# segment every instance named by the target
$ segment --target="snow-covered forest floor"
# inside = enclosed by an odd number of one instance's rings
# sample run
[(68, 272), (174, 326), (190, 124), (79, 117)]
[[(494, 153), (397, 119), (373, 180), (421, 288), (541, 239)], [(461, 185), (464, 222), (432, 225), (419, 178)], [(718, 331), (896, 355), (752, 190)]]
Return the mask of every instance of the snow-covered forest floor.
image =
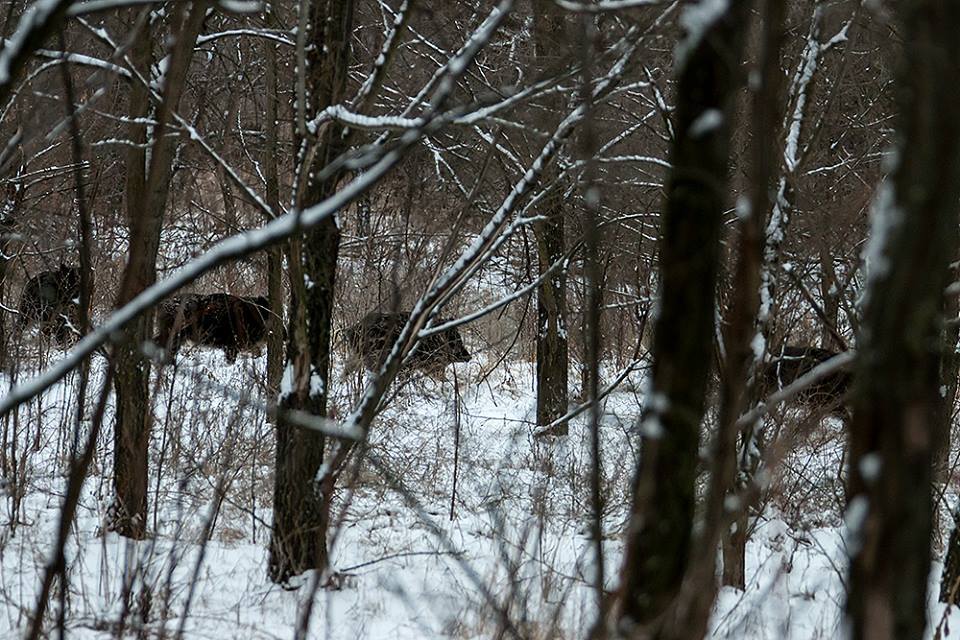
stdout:
[[(337, 534), (332, 542), (333, 583), (316, 591), (310, 638), (486, 638), (496, 636), (505, 613), (525, 638), (584, 638), (595, 618), (588, 478), (592, 462), (584, 416), (572, 421), (569, 438), (533, 439), (532, 363), (496, 364), (479, 359), (448, 371), (446, 381), (414, 375), (377, 420), (365, 462), (339, 493)], [(262, 409), (263, 356), (243, 356), (231, 367), (219, 352), (192, 349), (156, 378), (154, 398), (156, 422), (150, 455), (150, 538), (136, 543), (100, 530), (111, 495), (112, 418), (108, 415), (69, 544), (69, 593), (54, 593), (53, 617), (66, 599), (68, 638), (107, 638), (126, 633), (173, 637), (181, 627), (186, 638), (290, 638), (311, 584), (286, 592), (266, 578), (272, 494), (273, 430)], [(798, 440), (798, 448), (784, 461), (748, 548), (746, 592), (722, 590), (712, 625), (712, 638), (832, 638), (840, 635), (846, 557), (840, 508), (842, 439), (839, 423), (824, 419)], [(8, 484), (0, 524), (0, 637), (12, 637), (25, 630), (55, 538), (72, 438), (77, 378), (75, 374), (22, 410), (4, 433)], [(638, 438), (631, 431), (641, 404), (642, 372), (637, 371), (605, 400), (602, 423), (605, 567), (609, 588), (615, 586)], [(338, 377), (333, 412), (344, 411), (360, 391), (360, 380)], [(34, 353), (21, 364), (21, 379), (60, 352)], [(102, 384), (102, 359), (94, 365), (88, 414)], [(942, 606), (931, 602), (930, 616), (936, 626), (944, 615)], [(936, 562), (930, 578), (934, 595), (941, 565)], [(949, 627), (960, 626), (960, 616), (953, 615)]]

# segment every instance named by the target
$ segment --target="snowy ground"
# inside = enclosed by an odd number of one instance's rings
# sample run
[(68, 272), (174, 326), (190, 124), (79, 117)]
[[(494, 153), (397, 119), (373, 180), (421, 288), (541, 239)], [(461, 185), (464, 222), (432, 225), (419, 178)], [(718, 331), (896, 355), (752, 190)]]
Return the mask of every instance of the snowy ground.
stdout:
[[(332, 550), (332, 565), (343, 574), (338, 589), (319, 589), (310, 625), (312, 638), (487, 638), (498, 632), (497, 607), (505, 608), (527, 638), (580, 638), (593, 622), (595, 595), (590, 585), (592, 553), (589, 537), (589, 441), (581, 420), (575, 421), (566, 440), (545, 441), (532, 438), (532, 366), (518, 365), (489, 372), (476, 362), (458, 367), (459, 404), (454, 402), (454, 381), (417, 377), (400, 393), (376, 425), (371, 454), (378, 464), (365, 464), (351, 492), (342, 492), (341, 526)], [(99, 531), (110, 496), (111, 428), (104, 432), (71, 537), (67, 625), (70, 638), (115, 638), (121, 619), (132, 634), (145, 618), (148, 635), (174, 634), (182, 624), (185, 638), (289, 638), (309, 588), (286, 592), (266, 581), (266, 552), (272, 491), (273, 433), (258, 405), (263, 357), (242, 357), (230, 367), (219, 352), (196, 350), (184, 354), (172, 384), (170, 370), (158, 378), (154, 393), (157, 422), (151, 454), (150, 540), (133, 542)], [(749, 546), (747, 591), (722, 590), (712, 626), (715, 638), (832, 638), (840, 635), (845, 557), (839, 513), (828, 500), (809, 498), (797, 508), (772, 501)], [(16, 485), (0, 506), (0, 638), (13, 637), (26, 628), (55, 533), (65, 481), (63, 473), (72, 438), (72, 408), (65, 408), (77, 382), (74, 377), (26, 407), (4, 433), (7, 475)], [(639, 373), (606, 401), (603, 422), (605, 564), (610, 585), (615, 583), (636, 443), (630, 427), (639, 409)], [(805, 497), (829, 493), (829, 473), (836, 468), (837, 444), (826, 425), (787, 462), (781, 483), (785, 495)], [(334, 406), (342, 412), (359, 389), (356, 380), (340, 380)], [(21, 379), (59, 353), (53, 351), (22, 365)], [(944, 609), (931, 602), (932, 624), (940, 622)], [(214, 498), (218, 484), (227, 495), (219, 509)], [(416, 504), (406, 501), (390, 483), (399, 483)], [(100, 389), (98, 364), (91, 389), (92, 399)], [(213, 523), (210, 541), (202, 544), (206, 524)], [(454, 450), (459, 405), (459, 446)]]

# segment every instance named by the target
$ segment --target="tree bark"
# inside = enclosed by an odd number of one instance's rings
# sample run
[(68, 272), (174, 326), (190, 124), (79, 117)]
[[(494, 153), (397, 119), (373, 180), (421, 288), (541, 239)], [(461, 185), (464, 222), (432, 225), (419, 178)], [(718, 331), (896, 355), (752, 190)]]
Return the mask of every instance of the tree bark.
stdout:
[(851, 528), (851, 562), (847, 611), (853, 638), (922, 638), (925, 630), (932, 516), (931, 482), (938, 421), (942, 328), (941, 303), (949, 263), (957, 254), (957, 204), (960, 197), (960, 95), (947, 79), (960, 77), (960, 41), (954, 35), (960, 20), (960, 5), (949, 0), (910, 0), (897, 4), (904, 44), (898, 81), (897, 164), (882, 189), (875, 208), (867, 298), (859, 343), (851, 437), (850, 486), (847, 519)]
[[(566, 269), (558, 269), (538, 286), (537, 295), (536, 370), (536, 417), (538, 426), (546, 426), (564, 416), (568, 409), (568, 354), (566, 300)], [(534, 66), (542, 72), (552, 73), (557, 71), (559, 57), (556, 53), (565, 46), (566, 38), (564, 14), (555, 3), (545, 0), (537, 0), (533, 3), (534, 17)], [(555, 183), (538, 212), (547, 219), (533, 228), (536, 241), (539, 273), (542, 274), (563, 256), (565, 248), (565, 225), (561, 185)], [(559, 121), (562, 106), (561, 95), (557, 93), (545, 99), (545, 106), (553, 120)], [(542, 182), (548, 185), (557, 178), (554, 164), (553, 169), (545, 171)], [(568, 432), (564, 422), (554, 429), (553, 434), (564, 435)]]
[[(266, 94), (264, 116), (265, 145), (262, 162), (265, 179), (266, 202), (274, 212), (279, 213), (281, 209), (277, 158), (280, 151), (278, 127), (278, 115), (279, 99), (277, 77), (277, 44), (268, 40), (264, 45), (266, 62), (265, 69)], [(283, 319), (284, 292), (282, 278), (283, 246), (270, 247), (267, 253), (268, 298), (270, 305), (270, 316), (267, 323), (267, 389), (270, 398), (277, 397), (284, 364), (284, 344)]]
[[(129, 255), (116, 305), (122, 307), (156, 280), (156, 262), (165, 207), (173, 170), (172, 161), (178, 140), (165, 131), (183, 91), (185, 78), (206, 11), (206, 2), (195, 2), (188, 9), (179, 4), (182, 20), (174, 22), (177, 30), (170, 65), (166, 72), (163, 96), (157, 114), (157, 124), (153, 131), (149, 168), (143, 148), (132, 146), (128, 152), (125, 198), (130, 231)], [(146, 533), (148, 452), (151, 423), (149, 393), (150, 363), (141, 355), (140, 346), (151, 337), (153, 313), (145, 313), (127, 327), (113, 352), (115, 369), (116, 415), (114, 454), (114, 480), (115, 498), (109, 527), (121, 535), (141, 539)], [(139, 146), (147, 142), (147, 130), (137, 119), (147, 117), (149, 105), (149, 90), (136, 81), (131, 90), (130, 102), (131, 124), (129, 130), (130, 139)], [(135, 39), (131, 54), (135, 65), (143, 74), (151, 65), (151, 38), (148, 32)]]
[(655, 327), (652, 384), (642, 418), (642, 459), (635, 478), (631, 520), (627, 535), (617, 615), (618, 632), (633, 637), (658, 637), (670, 623), (665, 613), (679, 592), (688, 564), (694, 511), (696, 470), (700, 443), (699, 435), (714, 338), (715, 297), (722, 215), (728, 199), (729, 136), (733, 94), (739, 82), (740, 46), (748, 6), (740, 1), (719, 12), (677, 66), (679, 70), (675, 117), (676, 136), (671, 149), (671, 167), (662, 240), (660, 309)]
[(838, 282), (836, 272), (833, 265), (833, 253), (829, 247), (822, 247), (819, 253), (821, 268), (820, 287), (821, 297), (823, 301), (824, 323), (821, 329), (820, 342), (821, 346), (826, 349), (845, 350), (846, 345), (840, 343), (834, 334), (838, 324), (840, 305), (840, 293), (837, 288)]
[(750, 215), (741, 223), (733, 299), (728, 313), (729, 325), (726, 338), (727, 356), (721, 388), (719, 426), (713, 453), (710, 494), (708, 498), (704, 542), (696, 546), (701, 553), (700, 560), (704, 565), (701, 577), (707, 584), (691, 584), (691, 590), (699, 602), (696, 618), (703, 632), (716, 593), (713, 575), (715, 569), (714, 552), (719, 538), (723, 557), (722, 584), (745, 589), (745, 554), (748, 525), (748, 508), (738, 504), (734, 515), (727, 509), (729, 492), (739, 489), (736, 484), (738, 421), (752, 390), (748, 388), (752, 356), (751, 343), (757, 330), (767, 213), (773, 206), (770, 191), (772, 178), (779, 165), (777, 155), (779, 137), (781, 74), (779, 62), (786, 8), (784, 0), (764, 0), (761, 13), (762, 24), (759, 66), (760, 84), (752, 91), (751, 110), (754, 134), (751, 142)]
[[(291, 240), (289, 261), (291, 292), (290, 325), (286, 368), (292, 381), (292, 389), (282, 389), (281, 408), (303, 410), (316, 415), (326, 415), (329, 384), (331, 323), (340, 232), (333, 215), (315, 227), (301, 240)], [(316, 481), (317, 472), (323, 463), (325, 442), (321, 434), (298, 427), (282, 419), (277, 420), (277, 450), (274, 501), (274, 528), (271, 536), (269, 574), (273, 581), (282, 583), (308, 570), (324, 571), (327, 566), (327, 532), (333, 487), (331, 481), (320, 487)], [(353, 18), (353, 1), (319, 0), (310, 7), (307, 61), (308, 98), (304, 112), (311, 113), (341, 101), (345, 96)], [(332, 123), (320, 128), (317, 141), (300, 145), (305, 152), (299, 172), (310, 172), (297, 201), (300, 208), (320, 202), (334, 194), (341, 172), (319, 181), (312, 177), (346, 149), (345, 130), (340, 126)]]

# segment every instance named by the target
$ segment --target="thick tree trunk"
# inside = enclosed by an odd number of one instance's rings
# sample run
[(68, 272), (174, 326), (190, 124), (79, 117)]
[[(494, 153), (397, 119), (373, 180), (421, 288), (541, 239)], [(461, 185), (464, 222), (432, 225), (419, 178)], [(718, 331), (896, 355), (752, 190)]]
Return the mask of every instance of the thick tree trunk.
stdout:
[(671, 623), (664, 615), (677, 596), (687, 568), (693, 519), (700, 427), (714, 339), (715, 296), (722, 214), (728, 203), (729, 138), (732, 97), (739, 80), (740, 46), (748, 5), (741, 2), (719, 12), (697, 41), (689, 42), (686, 58), (678, 61), (679, 77), (676, 100), (675, 130), (662, 243), (660, 309), (655, 327), (652, 387), (642, 418), (643, 445), (641, 462), (635, 478), (631, 521), (627, 534), (618, 607), (618, 631), (634, 637), (657, 637)]
[[(566, 269), (560, 269), (555, 271), (539, 285), (537, 297), (536, 369), (537, 426), (549, 425), (565, 415), (568, 409), (568, 352), (566, 306)], [(567, 47), (564, 14), (552, 1), (537, 0), (533, 3), (534, 15), (534, 51), (536, 68), (547, 73), (556, 71), (558, 57), (557, 52)], [(539, 274), (543, 274), (547, 269), (561, 258), (565, 250), (563, 197), (561, 186), (557, 183), (537, 213), (548, 219), (534, 227), (537, 249)], [(549, 116), (558, 122), (562, 105), (559, 92), (546, 101), (546, 106), (551, 112)], [(548, 184), (555, 179), (556, 169), (544, 172), (543, 183)], [(553, 433), (560, 435), (568, 433), (566, 423), (557, 426)]]
[(867, 298), (859, 343), (851, 439), (850, 486), (847, 519), (851, 527), (851, 562), (847, 611), (853, 638), (922, 638), (925, 629), (932, 515), (931, 485), (940, 401), (941, 303), (949, 263), (957, 255), (957, 204), (960, 199), (960, 94), (947, 79), (960, 77), (960, 43), (954, 30), (960, 22), (960, 5), (950, 0), (907, 0), (897, 4), (904, 43), (898, 88), (898, 143), (896, 165), (875, 205)]
[[(156, 262), (163, 218), (172, 171), (172, 161), (178, 139), (165, 131), (182, 93), (186, 74), (206, 11), (206, 2), (191, 4), (189, 10), (181, 4), (182, 20), (176, 23), (177, 32), (170, 65), (166, 72), (163, 99), (157, 114), (158, 123), (153, 131), (149, 170), (143, 148), (131, 147), (128, 154), (125, 198), (130, 229), (129, 256), (117, 301), (119, 308), (156, 281)], [(125, 536), (139, 539), (145, 535), (147, 504), (147, 456), (151, 425), (149, 390), (150, 363), (141, 355), (140, 346), (151, 337), (153, 313), (146, 313), (129, 325), (114, 351), (116, 406), (114, 457), (114, 478), (115, 500), (109, 528)], [(145, 74), (151, 63), (151, 38), (146, 32), (134, 40), (132, 58), (140, 72)], [(135, 82), (131, 90), (130, 109), (132, 118), (146, 118), (149, 105), (148, 89)], [(130, 139), (139, 144), (147, 143), (147, 132), (139, 122), (133, 121), (129, 130)]]
[[(287, 368), (293, 388), (282, 390), (281, 408), (305, 410), (315, 415), (326, 415), (329, 379), (331, 323), (340, 232), (334, 217), (329, 217), (309, 232), (304, 239), (291, 242), (290, 255), (291, 305)], [(327, 566), (327, 534), (332, 486), (317, 486), (316, 475), (324, 459), (324, 438), (318, 433), (295, 426), (281, 418), (277, 424), (277, 451), (274, 499), (274, 526), (271, 539), (269, 573), (274, 582), (283, 582), (308, 570), (323, 571)], [(309, 49), (307, 56), (308, 114), (341, 101), (345, 95), (353, 17), (353, 1), (317, 0), (310, 9)], [(317, 173), (346, 148), (345, 132), (339, 125), (322, 127), (314, 151), (306, 153), (300, 172)], [(321, 201), (333, 194), (341, 174), (335, 174), (323, 180), (307, 179), (298, 203), (302, 208)]]
[[(539, 285), (537, 299), (536, 372), (537, 426), (549, 425), (564, 416), (568, 409), (568, 353), (566, 301), (566, 272), (564, 268), (555, 271)], [(564, 250), (564, 222), (559, 191), (547, 199), (550, 210), (540, 212), (549, 219), (538, 225), (534, 232), (537, 241), (539, 274), (543, 273), (562, 257)], [(557, 435), (567, 434), (567, 426), (564, 422), (553, 431)]]

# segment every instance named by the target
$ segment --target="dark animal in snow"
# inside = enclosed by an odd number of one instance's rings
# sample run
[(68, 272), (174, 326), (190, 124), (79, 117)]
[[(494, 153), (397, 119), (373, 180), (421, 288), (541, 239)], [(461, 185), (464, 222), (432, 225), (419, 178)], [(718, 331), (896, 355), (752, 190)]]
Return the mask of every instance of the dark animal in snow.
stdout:
[(266, 323), (270, 313), (268, 299), (262, 296), (254, 297), (239, 296), (223, 293), (207, 294), (184, 294), (167, 299), (159, 305), (157, 317), (157, 334), (154, 340), (172, 358), (186, 341), (222, 349), (229, 363), (234, 362), (239, 352), (255, 349), (266, 337), (267, 331)]
[[(812, 347), (791, 345), (773, 351), (774, 360), (764, 366), (762, 370), (762, 382), (765, 395), (774, 392), (787, 386), (822, 363), (838, 355), (838, 353), (827, 349)], [(844, 401), (852, 383), (852, 372), (846, 369), (840, 369), (831, 373), (808, 387), (797, 396), (798, 401), (814, 406), (829, 408), (833, 410), (843, 410)]]
[[(367, 370), (380, 369), (400, 335), (410, 316), (409, 312), (394, 312), (390, 313), (370, 312), (358, 323), (345, 330), (344, 335), (347, 343), (354, 356), (360, 359)], [(450, 363), (467, 362), (471, 359), (471, 355), (466, 349), (459, 333), (454, 327), (441, 332), (421, 338), (413, 352), (408, 357), (406, 367), (428, 371), (442, 370)], [(445, 320), (438, 320), (436, 324), (442, 324)]]
[(68, 343), (76, 334), (75, 328), (79, 312), (80, 278), (79, 268), (65, 265), (61, 263), (58, 269), (42, 272), (28, 280), (21, 293), (18, 310), (19, 314), (18, 324), (21, 330), (36, 322), (44, 332), (54, 336), (56, 340), (62, 344)]

